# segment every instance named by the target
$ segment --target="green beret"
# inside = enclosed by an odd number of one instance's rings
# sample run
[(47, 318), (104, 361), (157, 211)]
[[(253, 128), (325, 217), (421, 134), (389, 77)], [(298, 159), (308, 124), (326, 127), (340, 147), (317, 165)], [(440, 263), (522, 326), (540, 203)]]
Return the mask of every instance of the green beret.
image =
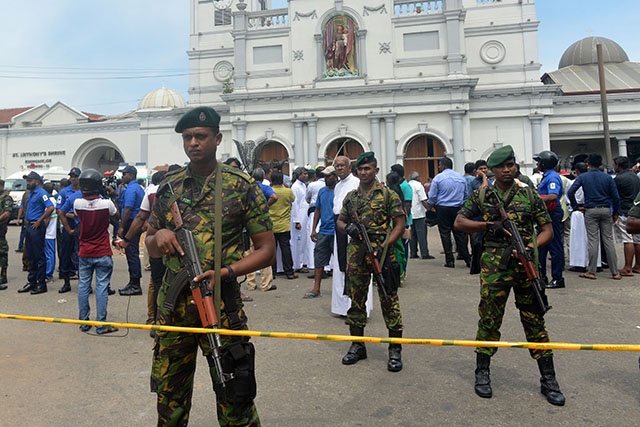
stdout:
[(491, 153), (487, 160), (487, 167), (490, 168), (496, 167), (502, 164), (506, 161), (510, 159), (514, 159), (515, 155), (512, 146), (507, 145), (495, 150)]
[(361, 154), (360, 154), (357, 159), (355, 163), (356, 168), (357, 167), (364, 163), (368, 163), (375, 162), (377, 163), (374, 152), (365, 152)]
[(204, 127), (219, 128), (220, 116), (212, 107), (198, 107), (188, 111), (180, 118), (175, 127), (175, 132), (182, 133), (185, 129), (197, 127)]

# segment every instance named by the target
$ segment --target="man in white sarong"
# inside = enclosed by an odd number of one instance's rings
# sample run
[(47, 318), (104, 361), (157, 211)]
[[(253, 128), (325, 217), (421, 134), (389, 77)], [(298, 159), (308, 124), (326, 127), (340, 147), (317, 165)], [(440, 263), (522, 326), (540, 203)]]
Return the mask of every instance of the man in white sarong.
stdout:
[[(331, 312), (336, 315), (346, 316), (351, 304), (350, 298), (344, 294), (345, 282), (346, 258), (346, 251), (347, 235), (339, 233), (336, 229), (336, 239), (334, 243), (332, 287), (332, 297)], [(351, 173), (351, 163), (349, 158), (345, 156), (337, 156), (334, 161), (334, 166), (339, 179), (334, 191), (334, 203), (333, 208), (334, 214), (334, 218), (337, 218), (342, 208), (344, 199), (347, 193), (358, 188), (359, 184), (359, 179)], [(373, 297), (372, 286), (370, 283), (366, 305), (367, 316), (371, 314)], [(338, 245), (342, 245), (340, 249)]]
[(291, 188), (295, 196), (295, 199), (292, 207), (291, 216), (291, 249), (293, 257), (293, 265), (294, 271), (299, 272), (308, 273), (308, 270), (303, 270), (303, 266), (307, 264), (306, 253), (306, 244), (308, 236), (307, 229), (308, 210), (309, 206), (306, 200), (306, 194), (307, 192), (306, 183), (308, 179), (308, 173), (305, 167), (299, 167), (294, 170)]
[[(571, 271), (585, 272), (588, 265), (588, 245), (584, 217), (584, 213), (575, 209), (571, 214), (570, 235), (569, 242), (569, 263)], [(586, 163), (580, 162), (575, 164), (574, 168), (576, 177), (588, 171)], [(582, 188), (578, 188), (575, 195), (578, 205), (584, 206), (584, 193)], [(600, 254), (598, 256), (598, 267), (601, 265)]]

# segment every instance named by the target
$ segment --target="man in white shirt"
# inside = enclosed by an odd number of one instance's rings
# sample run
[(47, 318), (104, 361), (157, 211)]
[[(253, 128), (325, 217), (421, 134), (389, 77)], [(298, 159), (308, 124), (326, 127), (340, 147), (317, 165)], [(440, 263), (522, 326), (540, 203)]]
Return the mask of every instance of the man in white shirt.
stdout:
[(293, 257), (293, 267), (295, 272), (309, 273), (303, 267), (307, 262), (306, 255), (307, 229), (308, 211), (309, 205), (306, 199), (307, 190), (306, 185), (308, 178), (308, 173), (305, 167), (299, 167), (294, 170), (294, 181), (290, 187), (295, 196), (291, 212), (291, 249)]

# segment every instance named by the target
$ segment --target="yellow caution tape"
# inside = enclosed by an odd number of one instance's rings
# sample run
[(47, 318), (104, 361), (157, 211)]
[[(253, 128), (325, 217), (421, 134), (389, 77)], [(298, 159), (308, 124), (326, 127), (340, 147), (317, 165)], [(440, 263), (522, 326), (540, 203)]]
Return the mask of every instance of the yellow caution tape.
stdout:
[(0, 313), (0, 319), (8, 319), (95, 326), (109, 326), (121, 328), (137, 329), (189, 333), (217, 333), (221, 335), (297, 339), (375, 343), (407, 344), (414, 345), (478, 347), (519, 348), (542, 350), (582, 350), (605, 351), (629, 351), (640, 352), (640, 344), (585, 344), (561, 342), (550, 342), (546, 343), (530, 342), (486, 341), (402, 338), (337, 335), (318, 334), (287, 332), (272, 332), (248, 330), (209, 329), (203, 328), (168, 326), (110, 322), (88, 321), (59, 318), (15, 315)]

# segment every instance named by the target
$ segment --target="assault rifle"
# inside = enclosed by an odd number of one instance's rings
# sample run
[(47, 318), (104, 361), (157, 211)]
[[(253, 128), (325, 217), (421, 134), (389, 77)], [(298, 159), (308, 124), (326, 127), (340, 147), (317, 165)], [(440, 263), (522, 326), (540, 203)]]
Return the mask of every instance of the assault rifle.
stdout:
[(508, 218), (504, 207), (500, 207), (499, 211), (503, 221), (504, 230), (509, 237), (511, 245), (503, 255), (503, 259), (499, 268), (502, 270), (506, 269), (506, 265), (511, 256), (512, 250), (516, 251), (517, 256), (524, 268), (528, 279), (531, 283), (532, 292), (533, 296), (543, 315), (553, 307), (548, 305), (548, 301), (544, 291), (544, 286), (539, 276), (537, 269), (533, 260), (533, 252), (527, 249), (515, 223)]
[[(179, 280), (178, 287), (172, 284), (166, 298), (166, 302), (173, 305), (184, 284), (189, 283), (194, 302), (197, 307), (202, 326), (206, 328), (217, 328), (218, 322), (213, 302), (213, 293), (208, 279), (196, 283), (193, 279), (203, 273), (197, 251), (192, 231), (179, 226), (175, 231), (176, 237), (184, 252), (184, 256), (180, 257), (182, 266), (188, 280), (185, 280), (185, 274), (178, 274), (174, 283)], [(216, 368), (220, 384), (225, 388), (227, 382), (233, 379), (233, 374), (224, 372), (222, 367), (221, 350), (222, 346), (219, 334), (215, 333), (206, 334), (209, 342), (210, 352), (205, 355), (211, 367)], [(165, 308), (173, 309), (168, 307), (165, 302)]]
[(374, 249), (373, 248), (365, 227), (360, 221), (355, 207), (353, 211), (354, 220), (353, 224), (357, 227), (359, 236), (361, 240), (364, 244), (365, 254), (371, 263), (373, 278), (380, 290), (381, 288), (385, 301), (389, 298), (386, 287), (385, 280), (383, 275), (381, 266)]

